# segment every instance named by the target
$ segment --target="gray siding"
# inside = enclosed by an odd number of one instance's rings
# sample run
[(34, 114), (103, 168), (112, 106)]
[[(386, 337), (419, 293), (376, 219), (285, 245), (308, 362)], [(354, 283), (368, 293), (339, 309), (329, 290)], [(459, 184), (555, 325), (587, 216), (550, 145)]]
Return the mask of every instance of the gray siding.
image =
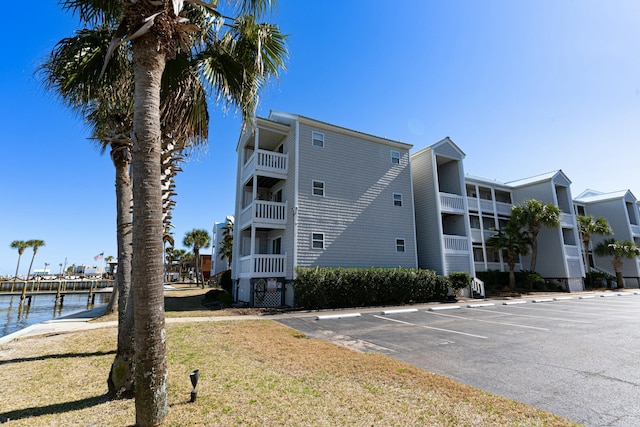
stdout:
[(418, 249), (418, 268), (435, 270), (439, 274), (443, 274), (444, 269), (442, 253), (443, 252), (441, 235), (440, 214), (437, 207), (438, 187), (434, 169), (434, 161), (431, 148), (426, 148), (414, 154), (411, 158), (412, 164), (417, 243)]
[[(299, 154), (298, 233), (298, 266), (307, 267), (319, 266), (334, 267), (399, 267), (416, 268), (416, 262), (411, 181), (408, 150), (394, 147), (343, 133), (338, 130), (315, 127), (301, 122), (300, 127)], [(325, 248), (321, 249), (312, 249), (312, 233), (323, 233)], [(324, 133), (324, 147), (316, 147), (311, 144), (311, 131)], [(324, 182), (325, 197), (312, 195), (312, 184), (314, 180)], [(393, 206), (393, 193), (402, 193), (403, 207)], [(399, 165), (391, 163), (391, 150), (400, 152), (401, 159)], [(405, 239), (405, 253), (396, 252), (396, 239)]]

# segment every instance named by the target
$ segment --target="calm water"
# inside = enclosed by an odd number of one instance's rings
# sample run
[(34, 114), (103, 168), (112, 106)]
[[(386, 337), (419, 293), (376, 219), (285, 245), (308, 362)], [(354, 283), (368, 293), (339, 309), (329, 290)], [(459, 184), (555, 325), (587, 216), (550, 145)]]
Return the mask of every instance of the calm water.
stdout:
[(66, 293), (62, 304), (55, 304), (55, 294), (36, 294), (32, 296), (30, 306), (26, 298), (21, 306), (20, 302), (20, 295), (0, 295), (0, 337), (5, 336), (31, 325), (49, 320), (56, 319), (103, 305), (107, 304), (110, 297), (110, 293), (95, 293), (95, 304), (92, 305), (88, 304), (88, 293), (77, 293), (79, 294)]

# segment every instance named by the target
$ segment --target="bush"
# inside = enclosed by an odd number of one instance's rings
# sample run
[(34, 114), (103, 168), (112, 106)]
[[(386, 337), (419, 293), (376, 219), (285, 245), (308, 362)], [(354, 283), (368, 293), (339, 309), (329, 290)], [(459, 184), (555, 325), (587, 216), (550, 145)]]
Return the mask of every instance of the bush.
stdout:
[(459, 292), (470, 284), (472, 279), (468, 273), (464, 272), (453, 272), (448, 274), (448, 278), (450, 286), (456, 296), (458, 296)]
[(229, 269), (221, 273), (219, 280), (219, 286), (224, 290), (229, 293), (233, 292), (232, 291), (232, 287), (231, 270)]
[(368, 269), (354, 268), (321, 268), (300, 268), (296, 270), (297, 275), (293, 285), (297, 306), (311, 309), (355, 307), (378, 305), (391, 305), (445, 300), (448, 292), (449, 281), (446, 277), (436, 276), (435, 272), (426, 270), (372, 268)]

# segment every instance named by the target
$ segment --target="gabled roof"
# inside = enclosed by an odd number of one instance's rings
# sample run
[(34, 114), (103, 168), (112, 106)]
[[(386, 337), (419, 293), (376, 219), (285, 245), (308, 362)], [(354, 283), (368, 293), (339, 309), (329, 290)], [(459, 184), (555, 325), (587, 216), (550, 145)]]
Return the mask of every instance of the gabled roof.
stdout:
[(423, 153), (430, 152), (443, 156), (455, 159), (463, 160), (466, 156), (466, 154), (447, 136), (441, 140), (416, 152), (411, 155), (413, 156), (422, 155)]
[(630, 190), (622, 190), (613, 192), (605, 193), (598, 192), (594, 190), (586, 190), (575, 199), (576, 203), (577, 202), (586, 204), (604, 201), (620, 199), (628, 200), (635, 203), (637, 200), (633, 194)]
[(280, 122), (283, 118), (285, 122), (292, 121), (296, 121), (329, 130), (346, 134), (376, 142), (409, 150), (414, 146), (412, 145), (401, 141), (393, 140), (336, 125), (308, 117), (302, 115), (271, 110), (269, 117), (270, 120)]
[(562, 170), (557, 170), (555, 171), (549, 172), (535, 176), (523, 179), (507, 182), (506, 181), (506, 185), (513, 187), (521, 187), (541, 182), (553, 180), (562, 182), (568, 186), (572, 183)]

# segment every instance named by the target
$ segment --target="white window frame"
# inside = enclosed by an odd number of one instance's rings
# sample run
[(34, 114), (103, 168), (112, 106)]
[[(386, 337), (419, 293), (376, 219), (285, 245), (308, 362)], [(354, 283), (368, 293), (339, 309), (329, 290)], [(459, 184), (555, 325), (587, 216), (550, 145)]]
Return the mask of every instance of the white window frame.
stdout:
[(390, 154), (391, 158), (391, 163), (394, 164), (400, 164), (400, 152), (395, 150), (391, 150)]
[[(324, 250), (325, 234), (323, 233), (319, 233), (313, 232), (311, 238), (311, 248), (317, 250)], [(316, 242), (320, 244), (320, 247), (316, 246)], [(316, 237), (320, 237), (319, 239)]]
[(313, 131), (312, 132), (312, 146), (322, 148), (324, 147), (324, 134), (319, 132)]
[(402, 238), (396, 238), (396, 252), (399, 253), (405, 253), (406, 251), (406, 240)]
[(397, 207), (402, 207), (403, 205), (403, 197), (401, 193), (393, 193), (393, 205)]
[[(312, 195), (320, 197), (324, 197), (325, 195), (325, 185), (324, 181), (312, 180)], [(318, 194), (316, 193), (316, 189), (317, 189), (321, 190), (322, 194)], [(321, 187), (316, 187), (316, 183), (321, 185)]]

